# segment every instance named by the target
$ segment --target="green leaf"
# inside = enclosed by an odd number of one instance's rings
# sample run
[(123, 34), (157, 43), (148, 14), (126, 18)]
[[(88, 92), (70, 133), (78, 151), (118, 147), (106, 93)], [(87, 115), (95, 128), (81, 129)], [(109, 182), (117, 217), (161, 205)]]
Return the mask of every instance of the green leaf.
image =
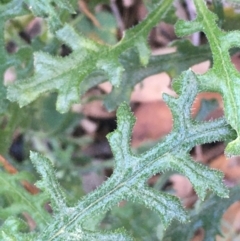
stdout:
[(190, 218), (191, 222), (183, 225), (183, 224), (177, 222), (173, 222), (169, 227), (164, 235), (163, 241), (173, 241), (177, 240), (182, 241), (189, 241), (193, 239), (194, 234), (198, 229), (203, 228), (204, 230), (204, 241), (214, 241), (217, 235), (221, 235), (219, 226), (220, 224), (221, 218), (224, 213), (229, 206), (240, 199), (240, 189), (238, 186), (231, 189), (229, 194), (230, 198), (228, 199), (222, 199), (214, 195), (212, 195), (205, 201), (199, 206), (196, 206), (194, 210), (191, 211)]
[(13, 0), (3, 4), (2, 2), (0, 5), (0, 114), (1, 114), (6, 111), (8, 106), (8, 102), (6, 98), (6, 87), (4, 86), (3, 79), (5, 71), (12, 65), (19, 63), (18, 60), (20, 59), (24, 62), (26, 61), (21, 58), (16, 57), (22, 55), (9, 55), (6, 50), (5, 48), (4, 31), (4, 27), (5, 21), (20, 15), (26, 14), (26, 11), (23, 9), (21, 0)]
[[(28, 9), (33, 12), (34, 15), (37, 16), (47, 18), (49, 25), (50, 29), (54, 31), (60, 28), (63, 24), (60, 18), (59, 11), (61, 12), (62, 8), (68, 11), (73, 14), (75, 11), (72, 6), (69, 2), (68, 0), (22, 0), (28, 5)], [(54, 3), (56, 6), (55, 8), (53, 5)]]
[(53, 209), (56, 213), (63, 212), (67, 209), (66, 198), (63, 191), (58, 183), (54, 172), (53, 171), (53, 167), (50, 166), (52, 165), (48, 159), (44, 157), (37, 153), (31, 152), (30, 157), (37, 170), (42, 177), (42, 180), (37, 182), (37, 186), (40, 188), (45, 189), (45, 190), (49, 195), (51, 199), (51, 204)]
[[(142, 67), (137, 54), (134, 50), (125, 53), (121, 55), (120, 61), (124, 67), (125, 71), (123, 74), (121, 83), (118, 87), (114, 86), (111, 92), (105, 97), (104, 103), (108, 110), (111, 111), (113, 110), (124, 101), (129, 102), (131, 94), (135, 85), (141, 81), (148, 76), (164, 72), (168, 73), (171, 77), (175, 77), (183, 71), (196, 64), (211, 58), (208, 45), (196, 47), (191, 44), (188, 40), (180, 40), (182, 41), (177, 41), (173, 44), (178, 48), (176, 52), (168, 54), (156, 56), (151, 56), (148, 64), (144, 67)], [(105, 80), (104, 75), (101, 80), (101, 73), (99, 73), (97, 78), (94, 76), (89, 76), (82, 84), (82, 89), (81, 93), (85, 92), (87, 88), (94, 86), (98, 77), (100, 83)]]
[[(77, 232), (75, 230), (72, 235), (70, 234), (69, 240), (74, 241), (80, 241), (78, 240), (85, 241), (90, 241), (88, 240), (95, 241), (111, 241), (115, 240), (120, 241), (133, 241), (133, 239), (128, 235), (127, 235), (123, 229), (121, 229), (114, 232), (88, 232), (81, 231)], [(62, 239), (63, 241), (65, 240), (63, 239)]]
[(1, 198), (5, 199), (4, 203), (4, 207), (1, 207), (0, 214), (0, 218), (4, 220), (11, 216), (17, 216), (23, 212), (27, 212), (34, 220), (40, 229), (44, 228), (50, 220), (50, 216), (44, 209), (43, 205), (47, 202), (46, 195), (40, 193), (36, 195), (33, 195), (26, 191), (21, 184), (21, 181), (29, 179), (28, 174), (23, 172), (18, 173), (13, 175), (1, 171), (0, 180), (1, 190), (0, 188)]
[(10, 0), (6, 3), (0, 3), (0, 17), (1, 21), (5, 21), (9, 19), (23, 14), (27, 11), (22, 8), (22, 0)]
[(224, 110), (227, 121), (237, 132), (237, 138), (229, 143), (226, 148), (225, 153), (229, 156), (236, 155), (240, 155), (240, 100), (239, 96), (240, 82), (240, 74), (231, 62), (229, 53), (229, 49), (235, 47), (240, 47), (239, 37), (240, 39), (240, 31), (223, 32), (216, 24), (217, 16), (208, 9), (204, 1), (194, 0), (197, 11), (197, 18), (189, 23), (182, 20), (178, 21), (176, 25), (176, 32), (179, 36), (188, 35), (198, 31), (204, 32), (209, 42), (213, 58), (213, 67), (203, 75), (198, 75), (198, 82), (202, 91), (206, 90), (219, 92), (222, 94), (224, 102)]
[[(111, 47), (99, 44), (92, 41), (77, 33), (73, 28), (68, 25), (57, 31), (57, 37), (73, 49), (73, 53), (66, 57), (62, 58), (57, 56), (53, 57), (48, 54), (40, 52), (34, 54), (35, 62), (34, 61), (35, 71), (35, 75), (27, 80), (17, 82), (8, 88), (8, 99), (12, 101), (18, 101), (21, 107), (26, 105), (33, 101), (42, 93), (50, 91), (57, 91), (59, 95), (57, 101), (57, 110), (62, 113), (68, 111), (72, 104), (78, 102), (80, 93), (79, 85), (84, 79), (96, 70), (100, 70), (104, 72), (114, 86), (120, 85), (124, 68), (119, 60), (119, 55), (125, 51), (133, 47), (146, 46), (145, 40), (149, 32), (167, 13), (171, 6), (172, 0), (162, 0), (155, 8), (149, 15), (149, 16), (135, 27), (129, 30), (127, 30), (122, 40), (116, 45)], [(144, 64), (148, 64), (148, 50), (140, 53), (140, 61)]]
[[(221, 197), (227, 197), (228, 193), (227, 189), (222, 183), (222, 175), (218, 171), (207, 168), (191, 160), (188, 154), (192, 147), (198, 144), (219, 140), (231, 137), (234, 133), (226, 123), (224, 119), (220, 119), (213, 122), (196, 122), (191, 119), (191, 106), (198, 91), (196, 83), (196, 77), (191, 71), (187, 71), (182, 75), (178, 92), (180, 95), (177, 99), (166, 95), (164, 98), (172, 111), (174, 119), (173, 132), (151, 149), (139, 155), (134, 155), (131, 151), (129, 143), (132, 129), (135, 121), (133, 115), (130, 111), (129, 106), (125, 103), (120, 106), (117, 113), (117, 122), (118, 126), (116, 130), (107, 136), (115, 159), (115, 166), (114, 171), (111, 177), (97, 189), (83, 198), (75, 207), (66, 207), (65, 201), (57, 203), (57, 200), (64, 200), (64, 195), (56, 181), (51, 163), (45, 158), (38, 154), (31, 154), (32, 161), (40, 174), (42, 175), (41, 187), (47, 190), (51, 197), (54, 209), (58, 212), (54, 215), (54, 221), (50, 223), (42, 233), (40, 233), (37, 240), (64, 240), (71, 235), (84, 235), (78, 240), (85, 240), (92, 232), (82, 228), (89, 217), (93, 217), (97, 215), (103, 214), (124, 199), (142, 204), (158, 213), (164, 227), (166, 228), (173, 219), (177, 219), (184, 223), (187, 219), (187, 215), (177, 198), (169, 194), (166, 194), (147, 187), (145, 183), (151, 175), (171, 169), (176, 170), (186, 175), (192, 183), (199, 196), (203, 199), (209, 189)], [(180, 105), (184, 113), (179, 113)], [(101, 235), (96, 232), (94, 235)]]
[[(26, 223), (22, 220), (17, 218), (9, 217), (0, 228), (0, 236), (1, 240), (8, 241), (29, 241), (34, 240), (35, 237), (34, 233), (30, 234), (23, 233), (27, 231), (27, 227), (28, 228)], [(22, 231), (22, 233), (19, 233), (19, 231)]]
[(216, 170), (214, 170), (202, 165), (194, 162), (193, 161), (188, 155), (184, 155), (183, 153), (178, 153), (179, 156), (177, 156), (177, 152), (174, 156), (169, 154), (165, 156), (169, 164), (165, 164), (170, 166), (165, 170), (174, 169), (181, 173), (189, 179), (198, 195), (202, 200), (204, 199), (207, 193), (207, 190), (211, 189), (212, 190), (218, 195), (222, 197), (228, 197), (228, 192), (226, 188), (223, 184), (222, 181), (223, 177), (223, 173), (220, 172)]

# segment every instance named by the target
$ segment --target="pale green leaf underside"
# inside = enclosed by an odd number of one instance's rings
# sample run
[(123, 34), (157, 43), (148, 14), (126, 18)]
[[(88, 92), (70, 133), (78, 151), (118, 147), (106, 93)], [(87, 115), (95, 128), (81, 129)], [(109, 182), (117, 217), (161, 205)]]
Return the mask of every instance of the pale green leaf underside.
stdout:
[[(198, 92), (204, 90), (211, 90), (221, 92), (224, 98), (227, 120), (239, 135), (239, 107), (237, 97), (239, 75), (230, 63), (230, 59), (228, 51), (230, 47), (239, 46), (239, 32), (224, 33), (219, 30), (215, 23), (216, 17), (208, 11), (203, 1), (196, 0), (198, 18), (189, 24), (188, 22), (180, 22), (176, 27), (179, 35), (189, 34), (196, 31), (204, 31), (209, 40), (214, 62), (212, 69), (205, 74), (197, 77), (190, 70), (183, 73), (175, 83), (174, 87), (179, 97), (174, 98), (167, 95), (163, 97), (172, 111), (174, 122), (173, 131), (153, 148), (139, 155), (135, 155), (131, 152), (130, 143), (131, 134), (135, 119), (126, 103), (121, 104), (117, 112), (118, 126), (114, 132), (108, 135), (109, 140), (115, 160), (115, 169), (111, 177), (99, 188), (85, 197), (72, 207), (67, 206), (64, 193), (57, 181), (53, 168), (49, 160), (39, 154), (31, 153), (31, 159), (43, 179), (37, 184), (49, 195), (54, 213), (52, 220), (47, 218), (47, 224), (41, 221), (39, 225), (41, 232), (27, 234), (17, 219), (8, 219), (2, 227), (0, 237), (6, 240), (50, 241), (81, 240), (133, 240), (124, 231), (108, 233), (93, 232), (85, 229), (84, 223), (91, 217), (104, 213), (124, 199), (141, 204), (157, 212), (165, 229), (174, 218), (183, 223), (189, 218), (177, 197), (151, 189), (145, 183), (149, 178), (157, 173), (172, 170), (180, 172), (190, 180), (199, 197), (203, 200), (209, 189), (221, 197), (228, 197), (228, 191), (222, 182), (223, 174), (193, 161), (188, 153), (197, 144), (222, 140), (228, 140), (236, 134), (223, 118), (207, 123), (198, 122), (191, 119), (191, 106)], [(18, 82), (8, 88), (8, 98), (12, 101), (19, 101), (20, 106), (26, 105), (36, 99), (39, 95), (48, 91), (58, 91), (57, 109), (62, 112), (66, 112), (70, 108), (72, 103), (78, 102), (81, 82), (91, 74), (102, 70), (116, 88), (120, 85), (125, 68), (119, 57), (121, 53), (133, 47), (139, 51), (139, 61), (143, 66), (148, 64), (150, 52), (146, 42), (147, 36), (150, 30), (160, 19), (166, 15), (173, 1), (164, 0), (150, 13), (148, 18), (134, 28), (127, 31), (123, 39), (116, 45), (112, 47), (104, 46), (91, 41), (76, 33), (70, 26), (66, 25), (57, 32), (57, 37), (73, 49), (73, 53), (64, 58), (56, 57), (41, 52), (35, 53), (35, 75), (29, 79)], [(35, 2), (25, 0), (32, 3), (35, 11), (42, 11), (43, 16), (46, 12), (50, 17), (55, 18), (47, 7), (50, 1), (44, 6), (42, 1)], [(228, 145), (227, 152), (231, 154), (238, 154), (240, 143), (238, 139)], [(16, 197), (26, 201), (36, 200), (32, 197), (25, 196), (16, 192)], [(13, 203), (12, 203), (13, 216), (24, 210)], [(39, 213), (40, 206), (30, 209), (32, 213)], [(66, 2), (62, 0), (58, 3), (60, 8), (64, 8)], [(15, 185), (15, 181), (9, 181), (8, 185)], [(16, 230), (23, 231), (16, 236)], [(12, 235), (11, 228), (15, 229)], [(14, 192), (16, 188), (10, 187)], [(10, 177), (5, 177), (2, 182), (6, 179)]]
[[(102, 237), (98, 240), (109, 240), (109, 237), (123, 237), (119, 240), (132, 240), (124, 234), (110, 233), (104, 234), (94, 233), (83, 228), (85, 222), (91, 217), (104, 213), (116, 205), (122, 200), (127, 200), (142, 204), (158, 213), (164, 227), (166, 228), (173, 219), (177, 219), (183, 223), (188, 219), (185, 211), (177, 198), (171, 195), (157, 191), (146, 186), (145, 182), (152, 176), (157, 173), (172, 169), (177, 171), (189, 178), (199, 196), (203, 199), (208, 188), (221, 197), (228, 197), (228, 191), (222, 183), (222, 174), (193, 161), (188, 154), (192, 147), (197, 144), (230, 138), (234, 133), (223, 119), (205, 123), (200, 122), (196, 122), (191, 119), (191, 106), (195, 97), (198, 92), (195, 75), (191, 71), (187, 71), (182, 75), (178, 91), (180, 95), (177, 99), (165, 94), (164, 98), (172, 111), (174, 119), (173, 132), (151, 149), (139, 155), (134, 155), (131, 151), (129, 144), (132, 130), (135, 120), (128, 105), (124, 102), (119, 108), (117, 114), (117, 121), (118, 127), (114, 132), (108, 135), (108, 139), (114, 155), (115, 161), (115, 165), (114, 172), (110, 178), (97, 189), (83, 198), (75, 207), (67, 207), (65, 203), (58, 206), (55, 195), (64, 199), (61, 189), (55, 180), (53, 168), (49, 160), (39, 154), (32, 153), (31, 158), (37, 170), (42, 176), (41, 187), (45, 189), (50, 195), (51, 203), (55, 212), (53, 221), (47, 225), (43, 232), (39, 233), (35, 240), (39, 241), (46, 240), (64, 240), (68, 237), (75, 235), (81, 240), (86, 240), (86, 237)], [(183, 113), (179, 113), (179, 108), (183, 109)], [(63, 207), (61, 211), (59, 207)]]
[(17, 82), (8, 88), (8, 99), (12, 101), (18, 101), (21, 107), (27, 105), (43, 93), (51, 91), (58, 91), (57, 110), (63, 113), (68, 111), (72, 104), (79, 102), (80, 90), (80, 83), (88, 76), (96, 70), (100, 70), (104, 72), (111, 83), (115, 86), (119, 86), (121, 81), (124, 68), (119, 60), (120, 54), (129, 49), (135, 47), (139, 50), (139, 46), (144, 47), (145, 51), (139, 53), (141, 63), (147, 65), (150, 56), (147, 50), (146, 41), (149, 32), (167, 13), (172, 6), (172, 0), (162, 0), (156, 7), (148, 16), (148, 17), (132, 29), (127, 30), (123, 38), (119, 43), (112, 47), (98, 44), (77, 33), (73, 28), (68, 25), (57, 31), (57, 37), (68, 45), (73, 49), (73, 53), (64, 58), (51, 56), (45, 53), (40, 52), (34, 54), (34, 59), (35, 72), (34, 76), (29, 79)]
[[(30, 157), (33, 163), (36, 167), (38, 171), (41, 175), (42, 176), (42, 180), (37, 182), (37, 186), (42, 189), (46, 191), (50, 195), (51, 199), (51, 202), (53, 210), (58, 213), (66, 209), (67, 208), (66, 199), (66, 198), (63, 191), (57, 181), (55, 173), (53, 171), (53, 167), (49, 168), (51, 166), (51, 162), (47, 159), (43, 162), (41, 162), (42, 158), (37, 154), (31, 151), (30, 156)], [(49, 188), (54, 186), (54, 189)], [(41, 163), (41, 165), (38, 164)]]
[(197, 15), (196, 19), (190, 22), (186, 22), (181, 20), (176, 23), (176, 32), (179, 36), (188, 35), (198, 31), (204, 32), (209, 42), (213, 58), (213, 67), (203, 75), (198, 75), (198, 80), (201, 90), (206, 91), (215, 91), (219, 92), (223, 95), (225, 116), (228, 122), (236, 131), (238, 135), (236, 139), (228, 144), (225, 151), (227, 155), (240, 155), (240, 99), (239, 95), (240, 85), (240, 74), (231, 62), (229, 52), (230, 48), (236, 47), (240, 47), (240, 31), (235, 31), (225, 32), (220, 30), (216, 23), (217, 17), (215, 14), (208, 10), (207, 6), (203, 0), (194, 0), (197, 11)]

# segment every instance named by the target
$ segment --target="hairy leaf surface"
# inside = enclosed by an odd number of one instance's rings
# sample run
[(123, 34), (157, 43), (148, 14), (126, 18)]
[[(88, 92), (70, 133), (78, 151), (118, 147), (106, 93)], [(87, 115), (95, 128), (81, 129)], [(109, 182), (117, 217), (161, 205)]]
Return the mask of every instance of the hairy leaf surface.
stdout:
[(79, 86), (84, 79), (96, 70), (100, 70), (104, 72), (111, 83), (115, 86), (119, 86), (121, 81), (124, 68), (120, 62), (119, 58), (120, 54), (129, 49), (135, 47), (139, 53), (139, 58), (142, 65), (147, 65), (150, 55), (150, 51), (146, 41), (149, 32), (167, 13), (171, 7), (172, 0), (162, 0), (155, 8), (149, 15), (149, 16), (135, 27), (126, 31), (123, 38), (119, 43), (112, 47), (96, 43), (76, 32), (73, 28), (68, 25), (57, 31), (57, 37), (72, 48), (73, 53), (64, 58), (53, 56), (42, 52), (38, 52), (34, 54), (35, 75), (29, 79), (17, 82), (8, 88), (8, 98), (12, 101), (18, 101), (20, 106), (25, 106), (37, 98), (41, 94), (48, 91), (58, 91), (57, 110), (63, 113), (69, 110), (71, 104), (79, 102), (80, 89)]
[(203, 75), (198, 75), (198, 82), (202, 91), (214, 91), (219, 92), (223, 95), (225, 116), (230, 125), (236, 130), (238, 137), (233, 141), (228, 144), (225, 151), (227, 155), (240, 155), (240, 100), (239, 96), (240, 82), (240, 74), (231, 62), (229, 53), (229, 49), (235, 47), (240, 47), (239, 37), (240, 39), (240, 31), (223, 32), (216, 24), (217, 16), (208, 9), (205, 2), (202, 0), (194, 0), (197, 11), (197, 15), (196, 19), (190, 22), (186, 22), (182, 20), (178, 21), (176, 25), (176, 33), (180, 36), (188, 35), (198, 31), (204, 32), (208, 40), (212, 52), (213, 62), (212, 68)]
[[(108, 233), (104, 235), (100, 233), (86, 230), (84, 224), (89, 218), (99, 214), (103, 214), (124, 199), (142, 204), (158, 213), (164, 227), (167, 227), (174, 218), (184, 223), (187, 219), (187, 215), (177, 198), (169, 194), (157, 191), (146, 186), (145, 182), (154, 174), (172, 169), (177, 171), (188, 177), (201, 199), (205, 197), (207, 190), (211, 190), (218, 195), (222, 197), (228, 197), (228, 192), (226, 188), (222, 183), (222, 179), (223, 175), (218, 171), (206, 167), (193, 161), (188, 154), (192, 147), (198, 144), (229, 138), (235, 134), (223, 119), (205, 123), (193, 121), (191, 118), (191, 105), (198, 91), (195, 75), (190, 71), (186, 71), (180, 78), (182, 79), (180, 89), (178, 89), (179, 98), (174, 98), (164, 94), (165, 100), (172, 111), (174, 119), (174, 124), (172, 133), (151, 149), (139, 155), (134, 155), (131, 151), (129, 143), (132, 129), (135, 121), (133, 115), (130, 111), (129, 106), (125, 103), (120, 106), (117, 113), (117, 121), (118, 127), (114, 132), (108, 135), (108, 139), (114, 155), (115, 161), (115, 168), (111, 177), (102, 185), (96, 190), (86, 196), (74, 207), (68, 207), (64, 200), (64, 194), (56, 180), (52, 165), (48, 159), (36, 153), (31, 153), (31, 158), (37, 170), (42, 175), (41, 188), (45, 189), (49, 194), (53, 210), (55, 210), (54, 219), (38, 237), (36, 240), (66, 240), (74, 235), (80, 240), (86, 240), (86, 237), (95, 237), (99, 240), (107, 240), (114, 235), (121, 240), (130, 240), (132, 239), (124, 234)], [(183, 110), (183, 113), (179, 113), (180, 106)]]
[[(231, 48), (239, 46), (240, 31), (224, 32), (218, 27), (216, 15), (208, 10), (204, 0), (194, 0), (197, 11), (197, 18), (191, 22), (179, 21), (176, 25), (176, 31), (179, 36), (188, 35), (198, 31), (204, 32), (209, 41), (209, 45), (195, 47), (185, 40), (175, 42), (178, 52), (161, 56), (152, 56), (147, 41), (149, 33), (159, 20), (174, 23), (173, 0), (151, 1), (157, 4), (146, 3), (150, 10), (148, 16), (136, 26), (126, 31), (121, 41), (113, 46), (96, 42), (87, 38), (72, 27), (79, 19), (70, 18), (70, 23), (66, 25), (65, 20), (74, 12), (73, 5), (81, 1), (71, 0), (5, 0), (0, 3), (0, 73), (2, 77), (0, 85), (0, 106), (1, 122), (0, 151), (6, 152), (16, 128), (18, 133), (24, 132), (21, 121), (28, 118), (28, 111), (17, 109), (15, 103), (9, 103), (6, 99), (6, 88), (3, 83), (4, 72), (10, 67), (14, 67), (19, 80), (8, 88), (7, 99), (18, 102), (21, 107), (27, 105), (46, 92), (57, 92), (57, 110), (63, 113), (68, 111), (73, 103), (77, 103), (81, 94), (96, 84), (109, 80), (114, 89), (105, 99), (105, 104), (110, 111), (120, 105), (117, 112), (117, 129), (107, 136), (114, 158), (114, 173), (98, 188), (73, 204), (58, 182), (57, 176), (61, 175), (61, 181), (66, 172), (61, 170), (56, 173), (50, 160), (38, 153), (31, 152), (30, 158), (41, 178), (37, 183), (42, 192), (32, 196), (23, 188), (22, 183), (30, 177), (24, 171), (12, 176), (0, 170), (0, 203), (1, 207), (0, 214), (1, 221), (0, 240), (23, 241), (105, 241), (131, 241), (135, 239), (123, 229), (100, 231), (95, 226), (107, 212), (118, 205), (123, 200), (144, 206), (154, 211), (158, 215), (164, 230), (173, 222), (173, 226), (167, 230), (164, 240), (190, 240), (197, 228), (205, 228), (205, 241), (212, 241), (218, 233), (218, 224), (224, 210), (234, 201), (239, 199), (239, 187), (229, 190), (222, 184), (223, 174), (215, 169), (211, 169), (192, 160), (189, 153), (194, 146), (217, 141), (231, 141), (225, 150), (228, 155), (240, 155), (240, 106), (239, 91), (240, 75), (231, 63), (230, 58)], [(151, 148), (136, 154), (131, 149), (130, 141), (135, 120), (128, 104), (123, 101), (128, 101), (134, 85), (146, 77), (163, 71), (176, 78), (186, 68), (207, 59), (213, 60), (212, 68), (203, 75), (196, 75), (190, 70), (183, 72), (172, 84), (178, 96), (174, 97), (164, 94), (163, 99), (171, 110), (173, 118), (172, 132)], [(46, 19), (52, 35), (50, 43), (42, 42), (37, 46), (33, 43), (27, 47), (18, 43), (18, 52), (9, 55), (5, 49), (4, 28), (5, 22), (15, 17), (31, 12), (35, 15)], [(211, 190), (214, 194), (188, 215), (178, 198), (166, 192), (155, 189), (147, 185), (148, 179), (159, 173), (167, 173), (172, 171), (180, 173), (188, 178), (200, 199), (204, 199)], [(200, 121), (204, 116), (200, 114), (194, 121), (191, 115), (192, 103), (200, 91), (217, 91), (223, 95), (226, 119), (222, 118), (207, 122)], [(67, 160), (73, 155), (74, 147), (57, 140), (58, 136), (44, 145), (48, 145), (52, 153), (58, 150), (53, 159), (64, 159), (64, 164), (58, 164), (66, 167), (70, 172), (74, 166), (67, 167)], [(65, 57), (54, 56), (62, 43), (71, 48), (72, 52)], [(18, 218), (22, 214), (26, 217), (30, 216), (36, 224), (36, 228), (31, 232), (25, 221)], [(32, 53), (34, 48), (42, 50), (34, 54), (35, 73), (27, 80), (32, 67)], [(54, 122), (54, 114), (49, 107), (49, 116), (53, 117), (52, 125), (56, 127), (59, 120)], [(35, 110), (40, 106), (37, 102), (35, 106), (30, 106), (35, 112), (30, 114), (41, 114)], [(47, 202), (51, 208), (51, 215), (44, 209)], [(218, 16), (222, 14), (221, 4), (214, 5), (218, 8)], [(183, 223), (190, 219), (191, 223), (177, 226), (177, 221)], [(98, 2), (94, 1), (88, 4), (90, 8)], [(222, 200), (220, 198), (226, 198), (230, 194), (231, 198)], [(49, 37), (42, 36), (47, 42)], [(213, 225), (211, 220), (218, 220)], [(77, 169), (73, 172), (78, 176)]]

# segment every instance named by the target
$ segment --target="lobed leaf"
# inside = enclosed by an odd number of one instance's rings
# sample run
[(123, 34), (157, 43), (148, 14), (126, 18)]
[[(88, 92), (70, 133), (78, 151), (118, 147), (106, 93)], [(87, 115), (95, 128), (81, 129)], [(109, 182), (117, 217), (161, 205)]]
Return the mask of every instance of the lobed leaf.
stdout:
[[(0, 237), (5, 240), (27, 240), (31, 241), (54, 240), (134, 240), (123, 231), (108, 232), (104, 233), (90, 230), (86, 224), (88, 219), (105, 213), (116, 205), (122, 200), (136, 202), (154, 210), (159, 216), (165, 229), (172, 220), (187, 221), (188, 217), (178, 198), (168, 194), (147, 187), (146, 180), (157, 173), (173, 170), (181, 173), (189, 179), (200, 198), (204, 199), (209, 189), (221, 197), (228, 197), (228, 191), (222, 182), (223, 175), (217, 171), (206, 167), (193, 161), (188, 154), (193, 146), (209, 142), (232, 139), (236, 134), (223, 118), (210, 122), (199, 122), (191, 119), (191, 106), (198, 92), (206, 89), (217, 91), (223, 94), (225, 103), (225, 113), (230, 124), (239, 134), (237, 90), (239, 74), (232, 68), (228, 51), (230, 47), (239, 45), (238, 41), (239, 33), (235, 32), (223, 33), (216, 25), (216, 16), (208, 10), (202, 1), (195, 0), (198, 17), (192, 22), (180, 22), (176, 25), (177, 31), (180, 35), (189, 34), (196, 31), (204, 31), (209, 40), (210, 47), (213, 53), (213, 68), (203, 75), (196, 76), (191, 70), (184, 72), (174, 83), (174, 88), (179, 96), (175, 98), (165, 94), (163, 98), (171, 109), (174, 121), (173, 129), (170, 134), (151, 149), (139, 155), (133, 155), (130, 146), (130, 139), (135, 119), (126, 103), (121, 104), (117, 113), (117, 129), (107, 136), (115, 159), (115, 167), (112, 176), (102, 185), (97, 189), (83, 198), (73, 207), (68, 208), (64, 192), (58, 183), (52, 164), (48, 159), (37, 153), (31, 153), (31, 159), (42, 178), (38, 185), (46, 192), (35, 196), (28, 195), (19, 184), (24, 174), (20, 174), (12, 176), (2, 173), (0, 180), (4, 186), (1, 191), (2, 195), (13, 197), (8, 208), (3, 209), (0, 214), (4, 218), (10, 215), (15, 216), (23, 211), (29, 211), (41, 229), (33, 233), (26, 233), (26, 228), (21, 221), (15, 218), (8, 218), (1, 228)], [(72, 11), (71, 7), (66, 0), (56, 1), (41, 1), (24, 0), (31, 8), (34, 13), (48, 18), (51, 29), (59, 29), (56, 34), (58, 38), (72, 48), (73, 53), (64, 58), (41, 52), (35, 53), (35, 75), (29, 79), (17, 82), (8, 88), (8, 98), (12, 101), (18, 101), (21, 106), (27, 105), (43, 93), (50, 91), (58, 91), (57, 108), (60, 112), (66, 112), (72, 104), (78, 101), (83, 81), (97, 77), (91, 84), (104, 80), (108, 77), (114, 88), (115, 93), (127, 92), (124, 98), (128, 98), (132, 87), (144, 77), (159, 71), (167, 71), (172, 76), (179, 74), (184, 69), (195, 62), (191, 59), (184, 62), (178, 69), (174, 66), (176, 62), (164, 62), (163, 66), (157, 67), (159, 60), (164, 61), (169, 55), (149, 58), (150, 54), (146, 39), (150, 30), (156, 25), (160, 18), (165, 18), (171, 7), (172, 0), (162, 0), (149, 14), (148, 18), (132, 29), (127, 30), (122, 40), (116, 45), (111, 47), (94, 42), (79, 34), (69, 25), (59, 28), (62, 24), (60, 14), (55, 11), (52, 3), (58, 4), (58, 8)], [(177, 62), (184, 56), (187, 47), (192, 55), (209, 47), (193, 47), (187, 42), (181, 42), (178, 47), (183, 52), (170, 55)], [(14, 0), (4, 5), (0, 5), (0, 15), (4, 16), (0, 26), (3, 30), (4, 21), (18, 13), (23, 13), (22, 6), (19, 5), (19, 12), (2, 8), (18, 2)], [(46, 200), (45, 193), (49, 194), (54, 213), (52, 218), (42, 210), (42, 205)], [(13, 62), (2, 47), (2, 60), (1, 74)], [(217, 234), (217, 229), (208, 229), (207, 225), (209, 221), (204, 216), (201, 220), (206, 226), (206, 241)], [(227, 149), (232, 154), (238, 154), (239, 141), (238, 137), (235, 142), (230, 143)], [(219, 219), (224, 205), (212, 213)], [(23, 52), (19, 52), (19, 60), (24, 59)], [(199, 227), (192, 215), (194, 227)], [(209, 55), (205, 53), (204, 58)], [(146, 65), (146, 69), (141, 68)], [(3, 97), (5, 92), (3, 87)]]
[(204, 1), (194, 0), (197, 12), (197, 16), (195, 20), (188, 22), (181, 20), (176, 23), (176, 33), (180, 36), (188, 35), (198, 31), (204, 32), (208, 40), (212, 52), (213, 62), (212, 68), (203, 75), (198, 75), (198, 80), (201, 91), (214, 91), (222, 93), (224, 104), (224, 110), (227, 121), (237, 132), (237, 138), (228, 144), (225, 151), (228, 156), (236, 155), (240, 155), (240, 101), (239, 97), (240, 81), (240, 74), (231, 62), (229, 53), (229, 49), (231, 48), (240, 46), (239, 37), (240, 39), (240, 31), (223, 32), (216, 24), (217, 16), (208, 9)]
[[(158, 213), (165, 229), (174, 218), (184, 222), (188, 219), (185, 211), (177, 198), (171, 195), (162, 193), (146, 187), (145, 182), (154, 174), (171, 169), (181, 172), (189, 178), (198, 194), (202, 199), (206, 196), (206, 191), (210, 189), (219, 196), (224, 197), (228, 196), (228, 191), (222, 183), (222, 174), (215, 170), (209, 169), (193, 161), (187, 154), (194, 145), (226, 138), (230, 138), (234, 133), (224, 120), (220, 119), (213, 122), (200, 123), (192, 121), (190, 111), (192, 103), (198, 91), (195, 74), (190, 71), (182, 73), (179, 89), (180, 96), (176, 98), (164, 96), (172, 111), (175, 121), (173, 130), (171, 134), (153, 148), (139, 155), (134, 155), (131, 151), (129, 143), (134, 122), (135, 121), (133, 115), (130, 111), (129, 106), (125, 103), (120, 106), (117, 113), (117, 120), (118, 128), (112, 133), (107, 136), (115, 159), (115, 168), (111, 177), (97, 189), (83, 198), (76, 206), (63, 209), (55, 214), (53, 222), (50, 223), (43, 232), (39, 234), (36, 240), (65, 240), (72, 235), (76, 234), (79, 240), (86, 240), (86, 237), (102, 237), (98, 232), (92, 233), (92, 231), (85, 229), (84, 224), (89, 218), (98, 215), (103, 214), (124, 199), (142, 204)], [(37, 154), (31, 155), (32, 159), (37, 169), (41, 174), (43, 178), (42, 185), (51, 195), (51, 201), (56, 202), (55, 196), (60, 196), (62, 195), (58, 185), (54, 180), (54, 176), (53, 167), (47, 159)], [(183, 110), (183, 114), (179, 115), (179, 105)], [(126, 238), (122, 240), (132, 240)], [(47, 175), (43, 173), (52, 173)]]
[[(29, 79), (17, 82), (8, 88), (8, 99), (12, 101), (18, 101), (21, 107), (26, 105), (33, 101), (41, 94), (50, 91), (58, 91), (57, 110), (61, 112), (67, 112), (72, 104), (79, 101), (80, 90), (79, 86), (82, 81), (96, 70), (103, 71), (111, 83), (115, 86), (120, 85), (124, 68), (120, 62), (119, 57), (125, 51), (135, 47), (139, 50), (139, 46), (144, 45), (147, 49), (145, 40), (149, 32), (167, 13), (171, 7), (172, 0), (162, 0), (148, 16), (148, 17), (136, 26), (126, 32), (123, 38), (119, 43), (112, 47), (102, 45), (90, 40), (79, 34), (70, 26), (66, 25), (61, 29), (56, 32), (58, 38), (67, 44), (73, 49), (73, 53), (64, 58), (58, 57), (54, 57), (42, 52), (35, 53), (34, 57), (35, 75)], [(140, 62), (144, 65), (148, 64), (149, 54), (146, 50), (142, 56), (140, 50)]]
[(38, 153), (30, 152), (30, 157), (37, 170), (42, 177), (42, 181), (38, 181), (36, 185), (40, 188), (45, 189), (45, 190), (49, 195), (51, 199), (51, 202), (53, 210), (57, 213), (61, 212), (67, 209), (66, 198), (63, 191), (58, 183), (54, 172), (53, 171), (53, 167), (51, 167), (51, 165), (50, 161), (39, 154)]
[(214, 190), (215, 193), (220, 196), (223, 197), (227, 198), (228, 197), (228, 193), (227, 188), (223, 185), (222, 180), (224, 176), (220, 171), (214, 170), (200, 164), (193, 162), (193, 160), (189, 157), (191, 156), (182, 153), (178, 153), (180, 155), (178, 156), (177, 157), (177, 152), (174, 156), (170, 155), (170, 154), (166, 156), (167, 161), (169, 166), (166, 170), (170, 169), (174, 169), (181, 173), (189, 179), (198, 195), (202, 200), (205, 198), (208, 189)]

